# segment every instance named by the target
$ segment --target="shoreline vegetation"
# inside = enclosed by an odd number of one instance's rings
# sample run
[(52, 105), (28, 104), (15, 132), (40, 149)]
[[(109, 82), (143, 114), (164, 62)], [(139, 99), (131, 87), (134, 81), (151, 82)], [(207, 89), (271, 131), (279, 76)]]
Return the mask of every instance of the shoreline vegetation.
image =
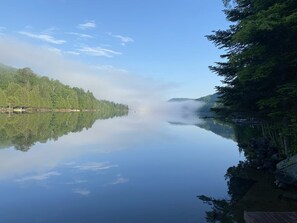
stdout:
[(128, 111), (129, 109), (127, 105), (125, 105), (104, 100), (98, 100), (90, 91), (75, 87), (71, 87), (53, 79), (35, 74), (30, 68), (26, 68), (18, 69), (1, 64), (0, 65), (0, 113), (47, 112), (73, 112), (88, 111), (108, 113), (119, 110), (120, 111)]
[[(296, 42), (297, 34), (296, 28), (297, 22), (297, 2), (288, 0), (278, 1), (249, 1), (244, 0), (232, 1), (228, 0), (224, 2), (226, 7), (224, 11), (226, 18), (231, 24), (227, 29), (214, 31), (212, 35), (207, 36), (208, 40), (214, 43), (219, 49), (223, 49), (225, 53), (219, 56), (225, 60), (222, 62), (216, 62), (215, 66), (210, 66), (210, 70), (219, 76), (223, 77), (222, 86), (217, 86), (218, 102), (221, 106), (212, 109), (220, 117), (224, 119), (242, 124), (258, 126), (265, 125), (269, 130), (267, 135), (263, 134), (270, 143), (272, 148), (277, 145), (280, 155), (286, 158), (297, 156), (297, 78), (296, 74), (297, 66), (296, 62), (297, 54), (297, 46)], [(297, 176), (293, 184), (297, 185)]]
[(202, 195), (197, 196), (200, 200), (211, 206), (210, 210), (206, 212), (206, 222), (244, 222), (244, 211), (267, 211), (272, 212), (287, 211), (296, 211), (297, 205), (297, 80), (296, 72), (297, 68), (297, 56), (297, 1), (287, 0), (276, 1), (224, 0), (226, 19), (231, 23), (227, 29), (215, 31), (206, 37), (225, 53), (219, 56), (224, 59), (209, 67), (211, 71), (223, 78), (221, 86), (216, 86), (219, 106), (212, 109), (219, 118), (231, 123), (234, 127), (236, 139), (240, 151), (244, 153), (245, 159), (235, 166), (229, 168), (225, 176), (227, 180), (229, 198), (225, 199)]
[(56, 109), (38, 108), (28, 108), (20, 107), (17, 107), (13, 108), (0, 108), (0, 112), (1, 114), (6, 113), (35, 113), (52, 112), (100, 112), (100, 109), (82, 109), (84, 110), (76, 109)]

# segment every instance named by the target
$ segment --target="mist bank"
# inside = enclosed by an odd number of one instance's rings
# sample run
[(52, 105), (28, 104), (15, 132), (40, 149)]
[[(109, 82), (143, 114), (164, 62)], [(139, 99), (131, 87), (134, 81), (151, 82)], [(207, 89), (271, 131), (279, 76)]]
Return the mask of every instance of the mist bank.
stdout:
[(140, 74), (133, 74), (123, 69), (114, 67), (108, 64), (85, 64), (72, 57), (60, 51), (54, 50), (48, 46), (37, 46), (23, 42), (12, 37), (4, 36), (0, 36), (0, 63), (18, 68), (29, 67), (36, 73), (44, 75), (50, 78), (57, 79), (64, 84), (72, 86), (76, 86), (85, 90), (93, 92), (94, 96), (99, 99), (102, 99), (128, 105), (131, 109), (142, 110), (155, 102), (161, 102), (166, 100), (166, 94), (175, 88), (177, 84), (163, 82), (163, 81), (151, 79)]

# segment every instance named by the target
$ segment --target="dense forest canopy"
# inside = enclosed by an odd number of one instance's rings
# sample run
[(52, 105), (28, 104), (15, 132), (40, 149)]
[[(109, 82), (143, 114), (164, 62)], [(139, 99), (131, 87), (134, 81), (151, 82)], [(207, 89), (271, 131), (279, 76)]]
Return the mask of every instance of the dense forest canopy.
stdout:
[(297, 117), (297, 41), (297, 0), (225, 0), (226, 9), (224, 10), (226, 17), (231, 23), (228, 29), (215, 31), (213, 35), (206, 36), (218, 47), (225, 50), (225, 54), (220, 56), (225, 60), (220, 62), (209, 68), (223, 78), (224, 86), (216, 87), (220, 95), (220, 100), (224, 105), (224, 110), (225, 114), (241, 115), (242, 113), (265, 118), (282, 119), (283, 122), (289, 123), (291, 122), (296, 123)]
[(0, 64), (0, 108), (7, 108), (8, 106), (21, 107), (25, 107), (33, 109), (41, 108), (44, 109), (61, 109), (84, 110), (96, 110), (107, 111), (117, 109), (121, 109), (128, 110), (127, 106), (103, 100), (97, 100), (90, 91), (85, 92), (82, 88), (72, 87), (63, 84), (57, 80), (50, 79), (44, 76), (39, 76), (32, 72), (31, 68), (16, 69), (9, 67)]

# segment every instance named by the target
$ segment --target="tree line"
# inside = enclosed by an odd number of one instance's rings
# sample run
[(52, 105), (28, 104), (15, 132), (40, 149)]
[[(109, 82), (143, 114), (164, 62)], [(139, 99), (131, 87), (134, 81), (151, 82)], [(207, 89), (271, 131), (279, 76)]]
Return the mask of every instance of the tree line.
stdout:
[(223, 61), (217, 63), (209, 68), (214, 72), (223, 78), (223, 86), (217, 86), (220, 101), (224, 106), (218, 110), (227, 115), (250, 115), (265, 118), (279, 119), (286, 123), (296, 123), (297, 117), (297, 40), (297, 0), (223, 0), (226, 7), (224, 11), (227, 19), (231, 24), (228, 29), (215, 31), (212, 35), (207, 35), (208, 39), (225, 52), (222, 56)]
[(24, 107), (32, 109), (61, 109), (84, 110), (96, 110), (107, 111), (117, 109), (121, 109), (128, 110), (128, 106), (103, 100), (97, 100), (90, 91), (84, 91), (82, 88), (72, 87), (63, 84), (57, 80), (49, 79), (48, 77), (36, 75), (30, 68), (16, 69), (1, 65), (0, 68), (0, 108), (15, 107)]

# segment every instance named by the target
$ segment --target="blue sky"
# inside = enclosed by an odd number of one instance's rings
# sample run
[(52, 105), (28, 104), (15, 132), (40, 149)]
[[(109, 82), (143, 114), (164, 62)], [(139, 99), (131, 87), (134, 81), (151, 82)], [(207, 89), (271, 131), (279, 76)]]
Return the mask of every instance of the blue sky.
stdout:
[[(166, 97), (188, 97), (195, 98), (214, 92), (214, 86), (220, 84), (219, 78), (208, 70), (208, 66), (219, 60), (220, 51), (213, 46), (204, 36), (210, 34), (212, 30), (223, 29), (227, 27), (227, 22), (222, 11), (223, 7), (221, 0), (210, 0), (206, 1), (192, 0), (147, 0), (143, 1), (135, 0), (30, 0), (23, 1), (10, 0), (1, 0), (0, 35), (3, 44), (9, 39), (32, 47), (33, 51), (41, 47), (45, 48), (57, 54), (65, 60), (75, 63), (82, 63), (87, 66), (97, 67), (107, 70), (113, 69), (127, 72), (135, 78), (140, 78), (144, 81), (148, 80), (163, 84), (160, 86), (171, 86), (170, 91), (166, 92)], [(22, 62), (15, 60), (5, 61), (5, 56), (2, 62), (17, 66), (30, 66), (35, 70), (45, 72), (27, 60)]]

